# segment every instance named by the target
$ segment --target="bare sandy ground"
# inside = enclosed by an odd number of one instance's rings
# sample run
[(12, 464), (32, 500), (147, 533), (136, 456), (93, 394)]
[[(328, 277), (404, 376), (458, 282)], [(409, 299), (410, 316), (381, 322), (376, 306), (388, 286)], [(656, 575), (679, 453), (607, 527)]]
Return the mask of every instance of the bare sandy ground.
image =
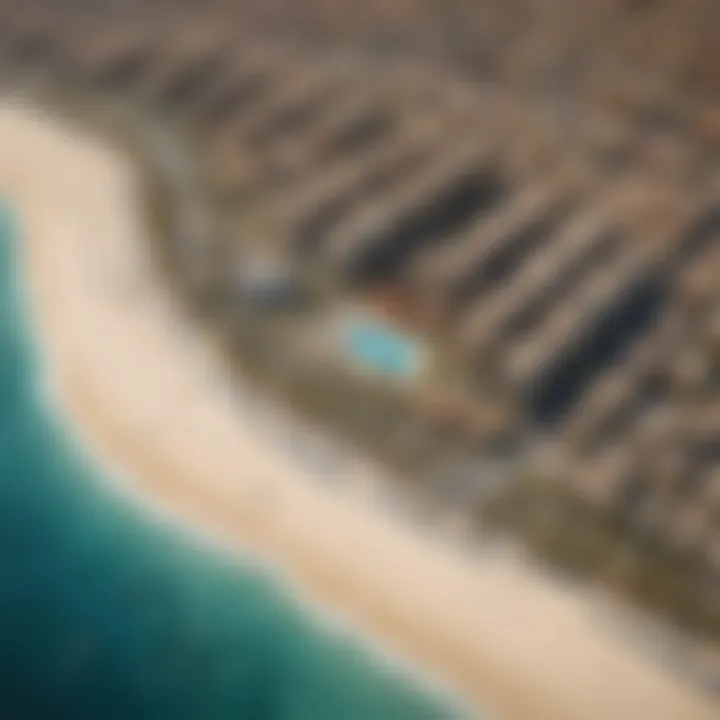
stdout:
[(87, 134), (7, 101), (0, 109), (0, 190), (21, 214), (23, 254), (32, 308), (46, 354), (48, 377), (62, 407), (91, 449), (139, 496), (194, 527), (278, 567), (319, 606), (331, 608), (386, 647), (463, 692), (501, 717), (563, 720), (711, 720), (720, 710), (713, 700), (632, 651), (594, 622), (580, 597), (535, 576), (521, 565), (506, 561), (474, 562), (395, 520), (370, 500), (326, 488), (277, 450), (269, 435), (258, 432), (234, 407), (212, 356), (177, 315), (163, 286), (153, 278), (145, 250), (146, 231), (140, 214), (137, 177), (129, 161)]

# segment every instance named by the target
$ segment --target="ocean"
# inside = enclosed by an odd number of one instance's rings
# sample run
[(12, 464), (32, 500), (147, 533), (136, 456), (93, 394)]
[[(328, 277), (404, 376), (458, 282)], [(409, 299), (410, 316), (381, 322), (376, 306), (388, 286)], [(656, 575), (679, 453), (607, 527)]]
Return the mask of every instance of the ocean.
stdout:
[(102, 471), (81, 450), (43, 397), (39, 360), (23, 303), (10, 213), (0, 211), (0, 561), (0, 719), (5, 720), (44, 718), (82, 720), (140, 719), (355, 720), (415, 720), (460, 717), (453, 706), (346, 634), (329, 628), (294, 600), (289, 589), (258, 568), (204, 546), (177, 527), (157, 519), (103, 481)]

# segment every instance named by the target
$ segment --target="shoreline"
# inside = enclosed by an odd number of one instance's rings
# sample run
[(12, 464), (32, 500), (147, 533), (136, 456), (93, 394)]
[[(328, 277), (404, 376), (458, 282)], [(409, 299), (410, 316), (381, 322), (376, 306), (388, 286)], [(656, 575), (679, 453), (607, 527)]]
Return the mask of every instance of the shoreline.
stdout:
[[(508, 718), (644, 717), (701, 719), (713, 717), (714, 702), (678, 682), (591, 627), (578, 598), (564, 597), (559, 589), (540, 586), (519, 567), (488, 560), (476, 565), (389, 519), (367, 502), (322, 488), (288, 460), (277, 456), (267, 438), (234, 413), (212, 369), (217, 367), (174, 313), (171, 301), (141, 255), (144, 250), (136, 179), (131, 167), (94, 137), (81, 138), (28, 111), (0, 105), (0, 130), (14, 137), (0, 179), (0, 192), (7, 190), (23, 224), (22, 258), (30, 309), (38, 334), (52, 394), (85, 445), (145, 504), (148, 499), (212, 537), (281, 568), (303, 600), (307, 594), (313, 606), (341, 608), (340, 618), (399, 649), (388, 656), (417, 658), (416, 664)], [(43, 163), (52, 166), (70, 169), (62, 178), (43, 175)], [(613, 698), (602, 695), (605, 684), (613, 686)], [(178, 406), (195, 415), (182, 418)], [(132, 383), (139, 392), (121, 392)]]

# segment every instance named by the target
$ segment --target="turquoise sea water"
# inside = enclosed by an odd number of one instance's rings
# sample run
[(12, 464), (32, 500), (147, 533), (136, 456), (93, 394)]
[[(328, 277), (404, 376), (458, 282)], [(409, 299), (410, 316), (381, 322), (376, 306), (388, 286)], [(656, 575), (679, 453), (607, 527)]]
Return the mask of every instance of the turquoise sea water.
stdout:
[(9, 217), (0, 210), (0, 399), (0, 719), (7, 720), (40, 718), (94, 720), (150, 718), (340, 720), (451, 718), (456, 714), (343, 636), (326, 631), (267, 576), (193, 543), (178, 529), (160, 523), (101, 483), (100, 470), (85, 458), (47, 409), (37, 388), (38, 361), (18, 294)]

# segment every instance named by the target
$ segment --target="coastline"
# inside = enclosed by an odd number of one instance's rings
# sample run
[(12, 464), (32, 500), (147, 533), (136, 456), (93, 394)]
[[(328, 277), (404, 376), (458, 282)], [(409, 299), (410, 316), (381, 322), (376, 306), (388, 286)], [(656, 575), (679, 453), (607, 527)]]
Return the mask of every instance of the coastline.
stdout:
[[(212, 358), (175, 315), (171, 299), (153, 277), (144, 250), (136, 179), (130, 165), (94, 139), (79, 137), (31, 111), (0, 106), (0, 193), (9, 195), (24, 225), (22, 254), (33, 314), (47, 358), (50, 387), (64, 413), (90, 448), (129, 483), (144, 503), (149, 498), (168, 512), (279, 568), (314, 602), (343, 610), (341, 614), (428, 670), (508, 718), (711, 718), (715, 704), (641, 659), (593, 627), (579, 600), (527, 576), (522, 567), (489, 560), (477, 565), (382, 515), (370, 502), (328, 491), (275, 451), (265, 436), (247, 425), (229, 403)], [(46, 166), (63, 169), (61, 174), (46, 173)]]

